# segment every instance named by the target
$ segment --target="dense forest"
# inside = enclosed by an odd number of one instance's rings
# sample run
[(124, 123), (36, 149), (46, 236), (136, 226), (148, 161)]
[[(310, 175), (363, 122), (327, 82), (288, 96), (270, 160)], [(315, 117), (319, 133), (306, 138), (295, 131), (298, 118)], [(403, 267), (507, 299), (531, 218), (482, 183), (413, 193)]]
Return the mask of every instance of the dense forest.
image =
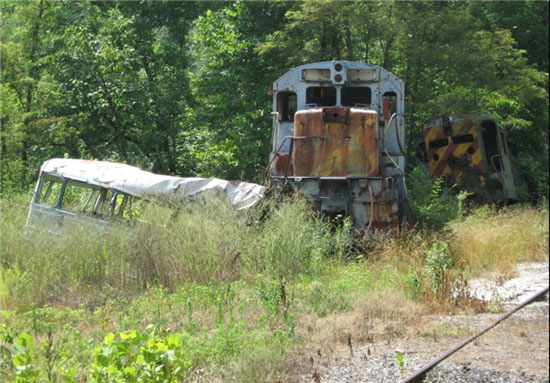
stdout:
[(271, 97), (267, 95), (272, 82), (291, 68), (300, 64), (328, 60), (352, 60), (381, 65), (405, 81), (407, 90), (406, 112), (409, 165), (414, 167), (418, 159), (414, 144), (426, 122), (445, 114), (486, 113), (498, 118), (519, 150), (519, 161), (533, 201), (548, 195), (548, 141), (549, 3), (545, 1), (488, 2), (466, 1), (436, 2), (405, 2), (383, 1), (353, 2), (310, 1), (220, 2), (5, 0), (0, 3), (1, 107), (1, 186), (3, 194), (28, 189), (35, 179), (41, 162), (52, 157), (103, 159), (125, 162), (160, 173), (188, 176), (209, 176), (260, 181), (267, 162), (271, 129)]

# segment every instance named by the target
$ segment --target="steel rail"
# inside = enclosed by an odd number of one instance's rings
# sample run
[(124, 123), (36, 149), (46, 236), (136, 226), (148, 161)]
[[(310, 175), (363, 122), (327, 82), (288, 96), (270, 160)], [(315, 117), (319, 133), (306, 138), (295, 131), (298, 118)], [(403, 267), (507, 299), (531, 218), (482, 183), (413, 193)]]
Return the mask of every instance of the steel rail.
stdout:
[(424, 366), (414, 374), (401, 381), (401, 383), (414, 383), (421, 382), (426, 373), (450, 356), (461, 349), (468, 344), (510, 316), (524, 307), (538, 299), (549, 291), (549, 287), (546, 287), (507, 312), (496, 320), (496, 321), (487, 326), (483, 329), (457, 345), (434, 360)]

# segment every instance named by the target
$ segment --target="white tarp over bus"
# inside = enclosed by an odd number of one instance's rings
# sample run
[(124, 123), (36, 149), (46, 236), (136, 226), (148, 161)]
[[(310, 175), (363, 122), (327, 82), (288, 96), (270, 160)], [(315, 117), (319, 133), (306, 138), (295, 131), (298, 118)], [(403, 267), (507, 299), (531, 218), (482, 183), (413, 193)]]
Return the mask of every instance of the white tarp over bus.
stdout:
[(257, 184), (237, 181), (230, 181), (214, 178), (198, 178), (192, 177), (184, 178), (154, 174), (126, 164), (100, 161), (73, 159), (52, 159), (43, 163), (40, 172), (46, 174), (79, 181), (92, 185), (113, 189), (136, 197), (145, 199), (156, 198), (163, 200), (182, 200), (207, 194), (220, 195), (225, 195), (238, 210), (250, 208), (264, 197), (265, 187)]

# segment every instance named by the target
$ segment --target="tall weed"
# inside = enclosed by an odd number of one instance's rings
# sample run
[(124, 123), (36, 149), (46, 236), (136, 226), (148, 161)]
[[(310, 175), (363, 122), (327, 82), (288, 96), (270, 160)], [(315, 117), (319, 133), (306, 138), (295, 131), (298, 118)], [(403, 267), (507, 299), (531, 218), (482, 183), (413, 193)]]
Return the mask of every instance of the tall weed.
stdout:
[(210, 199), (198, 202), (188, 207), (179, 205), (161, 206), (157, 205), (149, 206), (143, 216), (144, 224), (136, 225), (132, 237), (129, 258), (134, 267), (137, 279), (146, 284), (152, 284), (156, 278), (165, 286), (172, 287), (185, 282), (209, 283), (213, 281), (231, 281), (239, 278), (242, 258), (253, 238), (244, 216), (223, 200)]
[(0, 246), (0, 299), (5, 307), (17, 306), (24, 309), (33, 304), (41, 305), (47, 302), (56, 302), (72, 305), (87, 299), (96, 301), (106, 287), (118, 294), (131, 295), (155, 285), (161, 285), (173, 291), (188, 282), (207, 284), (233, 281), (243, 278), (254, 279), (259, 272), (273, 278), (292, 278), (300, 274), (316, 274), (322, 271), (325, 259), (344, 259), (351, 248), (351, 226), (348, 221), (335, 230), (328, 221), (322, 220), (302, 199), (286, 199), (279, 203), (269, 205), (262, 219), (259, 211), (245, 213), (237, 211), (226, 201), (219, 199), (210, 199), (187, 204), (149, 204), (141, 209), (139, 218), (131, 222), (116, 223), (106, 232), (72, 220), (72, 225), (65, 225), (62, 235), (55, 235), (46, 231), (34, 230), (25, 234), (24, 224), (28, 205), (24, 198), (1, 202), (2, 214), (2, 242)]
[(257, 271), (271, 276), (275, 278), (282, 277), (288, 278), (301, 274), (315, 274), (321, 272), (324, 260), (344, 255), (349, 247), (351, 242), (350, 232), (351, 227), (348, 222), (333, 232), (331, 222), (319, 218), (318, 213), (312, 210), (308, 203), (300, 198), (284, 199), (276, 206), (271, 206), (260, 233), (259, 246), (258, 251), (248, 255), (248, 263)]

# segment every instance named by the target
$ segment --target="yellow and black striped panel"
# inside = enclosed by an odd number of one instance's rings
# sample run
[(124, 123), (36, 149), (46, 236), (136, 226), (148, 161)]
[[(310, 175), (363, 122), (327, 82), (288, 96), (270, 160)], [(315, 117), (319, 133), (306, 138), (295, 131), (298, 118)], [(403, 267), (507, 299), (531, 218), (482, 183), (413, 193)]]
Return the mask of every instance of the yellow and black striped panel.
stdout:
[(480, 177), (484, 170), (483, 162), (478, 137), (476, 126), (473, 121), (467, 120), (452, 122), (451, 136), (446, 136), (443, 128), (441, 124), (429, 127), (424, 129), (424, 136), (430, 174), (432, 178), (446, 177), (450, 179), (452, 183), (461, 184), (462, 178), (465, 172), (475, 174), (478, 179), (480, 184), (484, 185), (484, 179)]

